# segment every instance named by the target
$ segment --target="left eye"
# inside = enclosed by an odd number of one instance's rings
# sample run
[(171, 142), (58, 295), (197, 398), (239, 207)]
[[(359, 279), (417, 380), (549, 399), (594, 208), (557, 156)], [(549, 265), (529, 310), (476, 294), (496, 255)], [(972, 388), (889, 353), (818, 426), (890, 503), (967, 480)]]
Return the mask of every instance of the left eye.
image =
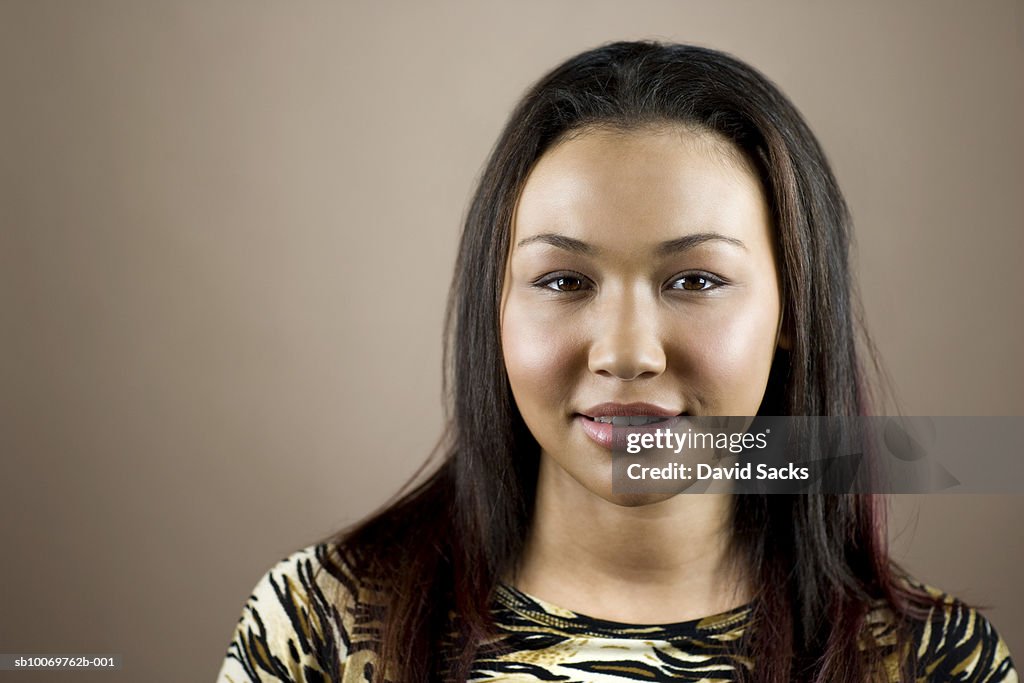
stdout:
[(691, 291), (705, 291), (721, 286), (722, 281), (706, 273), (692, 273), (683, 275), (673, 281), (670, 287), (672, 289)]

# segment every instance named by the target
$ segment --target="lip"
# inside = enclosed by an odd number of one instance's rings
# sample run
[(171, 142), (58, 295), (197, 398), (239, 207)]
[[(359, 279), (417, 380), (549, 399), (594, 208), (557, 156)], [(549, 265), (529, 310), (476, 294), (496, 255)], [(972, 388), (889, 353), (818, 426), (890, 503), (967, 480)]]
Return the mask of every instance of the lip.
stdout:
[(673, 417), (680, 415), (682, 411), (672, 410), (653, 404), (640, 402), (628, 403), (605, 402), (588, 408), (580, 413), (584, 417), (597, 418), (595, 417), (634, 416)]
[[(588, 437), (603, 448), (611, 449), (617, 446), (624, 447), (628, 435), (634, 433), (646, 433), (674, 426), (686, 414), (652, 404), (639, 402), (625, 404), (608, 402), (593, 406), (578, 414), (574, 418)], [(663, 417), (668, 419), (663, 421), (642, 426), (616, 427), (609, 423), (597, 422), (590, 418), (617, 416), (634, 416)]]

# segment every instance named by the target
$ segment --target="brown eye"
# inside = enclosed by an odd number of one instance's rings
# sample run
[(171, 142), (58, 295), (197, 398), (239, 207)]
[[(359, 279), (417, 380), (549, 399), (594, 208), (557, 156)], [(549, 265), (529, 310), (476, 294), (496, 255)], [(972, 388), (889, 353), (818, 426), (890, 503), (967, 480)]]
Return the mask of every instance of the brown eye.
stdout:
[(707, 288), (708, 284), (707, 279), (701, 276), (692, 275), (681, 278), (682, 286), (683, 289), (694, 291), (698, 291)]
[(590, 289), (591, 283), (585, 276), (566, 273), (553, 274), (541, 279), (534, 283), (534, 286), (562, 293), (570, 293), (579, 292)]
[(694, 292), (711, 290), (721, 286), (723, 282), (707, 274), (701, 273), (690, 273), (679, 277), (673, 281), (671, 288), (679, 290), (694, 291)]
[(583, 283), (579, 278), (571, 277), (559, 277), (551, 283), (554, 289), (561, 291), (577, 291), (583, 288)]

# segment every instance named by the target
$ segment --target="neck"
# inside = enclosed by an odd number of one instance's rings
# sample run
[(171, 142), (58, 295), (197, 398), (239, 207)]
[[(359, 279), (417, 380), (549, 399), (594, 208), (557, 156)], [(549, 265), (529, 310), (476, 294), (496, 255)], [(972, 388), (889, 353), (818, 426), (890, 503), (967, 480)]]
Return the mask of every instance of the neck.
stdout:
[(716, 614), (741, 605), (749, 599), (743, 572), (730, 553), (732, 496), (727, 494), (681, 494), (647, 505), (626, 506), (612, 503), (583, 487), (549, 458), (542, 455), (533, 523), (513, 583), (523, 591), (567, 609), (598, 618), (629, 623), (672, 623)]

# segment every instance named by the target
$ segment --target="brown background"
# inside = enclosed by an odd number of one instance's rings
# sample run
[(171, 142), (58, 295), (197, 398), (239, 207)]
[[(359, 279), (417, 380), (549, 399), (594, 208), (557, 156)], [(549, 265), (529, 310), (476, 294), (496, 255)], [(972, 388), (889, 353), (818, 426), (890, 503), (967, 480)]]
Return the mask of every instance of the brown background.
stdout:
[[(0, 443), (3, 457), (3, 559), (0, 652), (122, 653), (127, 664), (120, 674), (75, 674), (76, 680), (212, 681), (250, 587), (274, 561), (374, 508), (421, 462), (440, 432), (440, 324), (459, 224), (473, 181), (510, 108), (530, 82), (568, 55), (608, 40), (647, 37), (693, 42), (733, 52), (771, 76), (801, 108), (829, 154), (857, 221), (859, 275), (869, 321), (908, 415), (1024, 414), (1023, 314), (1024, 194), (1024, 18), (1021, 3), (1008, 0), (885, 2), (504, 2), (358, 3), (1, 1), (0, 10)], [(895, 501), (896, 553), (923, 579), (981, 604), (1016, 652), (1024, 653), (1022, 497), (929, 496)], [(21, 674), (16, 680), (46, 680), (51, 674)]]

